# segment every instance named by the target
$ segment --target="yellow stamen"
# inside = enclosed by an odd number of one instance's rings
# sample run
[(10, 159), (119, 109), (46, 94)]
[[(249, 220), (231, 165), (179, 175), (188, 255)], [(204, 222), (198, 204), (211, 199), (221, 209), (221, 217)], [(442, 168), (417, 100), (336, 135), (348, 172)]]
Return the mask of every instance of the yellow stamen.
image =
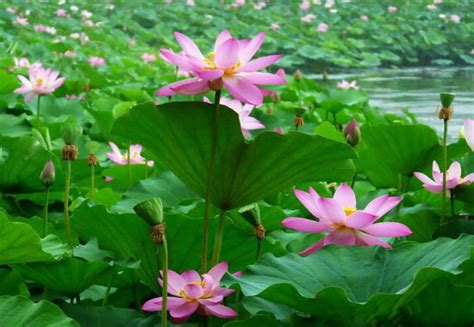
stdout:
[(348, 216), (352, 214), (354, 212), (358, 210), (355, 208), (344, 208), (344, 209), (346, 216)]
[(38, 78), (37, 80), (36, 78), (36, 86), (42, 86), (44, 81), (42, 78)]

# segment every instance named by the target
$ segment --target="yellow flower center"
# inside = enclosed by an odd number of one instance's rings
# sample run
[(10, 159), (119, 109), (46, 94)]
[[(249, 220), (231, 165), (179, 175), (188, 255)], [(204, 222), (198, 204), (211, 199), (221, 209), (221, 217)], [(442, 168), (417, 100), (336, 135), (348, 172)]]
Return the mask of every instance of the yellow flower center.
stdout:
[(42, 78), (38, 78), (36, 81), (36, 86), (39, 87), (43, 85), (44, 81)]
[(355, 212), (356, 211), (358, 210), (355, 208), (344, 208), (344, 209), (346, 216), (348, 216)]
[[(212, 51), (208, 56), (209, 57), (203, 61), (206, 63), (207, 67), (204, 67), (205, 70), (213, 70), (218, 69), (214, 61), (215, 55), (214, 51), (213, 53)], [(240, 61), (236, 61), (238, 62), (234, 65), (225, 69), (224, 71), (224, 75), (230, 76), (228, 75), (233, 75), (237, 69), (241, 66), (241, 62)]]

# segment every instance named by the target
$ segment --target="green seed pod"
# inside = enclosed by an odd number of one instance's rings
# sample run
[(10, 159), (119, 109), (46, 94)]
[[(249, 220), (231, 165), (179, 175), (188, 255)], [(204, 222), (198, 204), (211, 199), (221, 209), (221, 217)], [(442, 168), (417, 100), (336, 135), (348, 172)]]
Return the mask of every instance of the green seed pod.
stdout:
[(66, 124), (62, 129), (62, 137), (66, 145), (67, 144), (76, 144), (78, 138), (82, 135), (83, 129), (79, 125), (75, 124)]
[(163, 206), (162, 202), (160, 198), (155, 198), (140, 203), (136, 205), (133, 209), (137, 214), (139, 216), (152, 226), (159, 224), (163, 222)]
[(449, 108), (452, 104), (455, 98), (455, 94), (451, 93), (440, 93), (440, 97), (441, 103), (443, 108)]
[(48, 187), (55, 183), (55, 166), (52, 160), (48, 160), (45, 165), (40, 175), (40, 179), (45, 186)]

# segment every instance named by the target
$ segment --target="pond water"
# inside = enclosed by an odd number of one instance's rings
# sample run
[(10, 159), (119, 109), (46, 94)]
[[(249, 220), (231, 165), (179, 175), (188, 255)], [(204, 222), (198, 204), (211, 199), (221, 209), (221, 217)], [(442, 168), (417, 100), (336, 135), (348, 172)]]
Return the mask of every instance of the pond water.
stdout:
[(448, 132), (451, 140), (457, 138), (464, 119), (468, 117), (474, 118), (474, 67), (467, 68), (424, 68), (366, 71), (348, 74), (339, 74), (329, 75), (330, 83), (335, 83), (343, 79), (350, 80), (356, 80), (364, 91), (369, 95), (370, 104), (394, 113), (401, 113), (401, 109), (406, 108), (417, 115), (420, 122), (430, 125), (440, 132), (442, 131), (442, 121), (437, 118), (436, 109), (440, 103), (439, 94), (442, 90), (457, 94), (453, 105), (454, 113)]

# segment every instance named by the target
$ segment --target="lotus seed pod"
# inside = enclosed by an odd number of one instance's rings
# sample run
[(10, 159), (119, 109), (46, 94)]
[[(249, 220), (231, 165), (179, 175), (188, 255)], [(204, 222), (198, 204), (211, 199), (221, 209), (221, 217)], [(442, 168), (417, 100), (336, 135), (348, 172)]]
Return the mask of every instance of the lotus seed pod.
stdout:
[(163, 222), (163, 206), (162, 202), (160, 198), (155, 198), (140, 203), (136, 205), (133, 209), (137, 214), (139, 216), (152, 226), (159, 224)]
[(455, 98), (455, 94), (451, 93), (440, 93), (440, 97), (441, 103), (443, 108), (449, 108), (452, 104)]
[(83, 129), (79, 125), (75, 124), (68, 124), (63, 127), (62, 132), (62, 137), (66, 145), (67, 144), (74, 144), (76, 143), (78, 138), (82, 135)]

